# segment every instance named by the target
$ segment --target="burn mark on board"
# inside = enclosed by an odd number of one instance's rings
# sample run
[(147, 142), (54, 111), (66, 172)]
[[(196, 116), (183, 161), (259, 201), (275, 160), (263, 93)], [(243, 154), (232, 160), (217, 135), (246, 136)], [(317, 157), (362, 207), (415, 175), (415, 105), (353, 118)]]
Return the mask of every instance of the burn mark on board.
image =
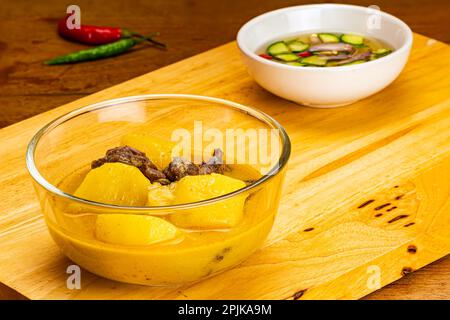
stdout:
[(222, 261), (227, 253), (231, 251), (231, 247), (227, 247), (225, 248), (218, 254), (214, 257), (214, 261), (217, 262), (218, 262)]
[(374, 208), (375, 211), (378, 211), (386, 207), (391, 205), (391, 203), (387, 203), (383, 204)]
[(409, 181), (405, 181), (403, 184), (393, 185), (387, 190), (384, 190), (377, 194), (372, 195), (370, 198), (362, 199), (358, 207), (356, 204), (357, 210), (361, 210), (361, 214), (365, 214), (367, 218), (371, 219), (370, 223), (377, 225), (381, 223), (388, 227), (390, 224), (390, 228), (409, 227), (414, 225), (415, 216), (418, 208), (419, 200), (416, 195), (416, 189), (415, 184)]
[(409, 215), (402, 214), (404, 215), (399, 215), (388, 221), (389, 225), (390, 224), (399, 220), (409, 217)]
[(224, 259), (224, 255), (220, 254), (219, 254), (215, 256), (215, 261), (218, 262), (222, 261)]
[(292, 296), (293, 300), (299, 300), (305, 293), (308, 289), (304, 289), (299, 291), (298, 291)]
[(375, 201), (374, 199), (369, 199), (371, 200), (368, 200), (358, 206), (358, 210), (359, 209), (363, 208)]
[(414, 245), (409, 245), (407, 248), (407, 252), (411, 254), (413, 254), (417, 253), (417, 247)]
[(414, 271), (413, 268), (409, 267), (403, 267), (402, 272), (401, 270), (401, 274), (402, 276), (406, 276), (408, 274), (412, 273)]

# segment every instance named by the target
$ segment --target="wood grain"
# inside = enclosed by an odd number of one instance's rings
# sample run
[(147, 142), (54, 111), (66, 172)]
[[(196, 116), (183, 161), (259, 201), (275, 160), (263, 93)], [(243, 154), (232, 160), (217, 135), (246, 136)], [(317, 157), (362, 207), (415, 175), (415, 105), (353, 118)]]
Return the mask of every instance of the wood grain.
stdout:
[[(450, 47), (416, 34), (411, 59), (402, 75), (390, 86), (380, 93), (346, 108), (328, 110), (303, 108), (269, 94), (254, 83), (240, 62), (235, 43), (229, 44), (105, 90), (0, 130), (0, 139), (3, 147), (0, 151), (0, 213), (0, 282), (32, 299), (105, 298), (238, 298), (284, 299), (359, 298), (377, 289), (367, 285), (370, 270), (374, 265), (381, 273), (381, 286), (385, 285), (450, 253), (450, 235), (447, 227), (450, 222), (450, 130), (449, 67)], [(81, 291), (69, 291), (65, 285), (65, 270), (70, 262), (62, 256), (48, 235), (24, 165), (23, 155), (27, 141), (42, 124), (60, 114), (81, 106), (108, 98), (143, 93), (161, 93), (165, 92), (202, 94), (229, 99), (255, 107), (275, 117), (287, 130), (293, 142), (293, 149), (279, 215), (273, 230), (263, 249), (236, 268), (200, 283), (176, 289), (141, 287), (116, 283), (84, 272)], [(430, 82), (430, 75), (439, 80)], [(216, 63), (226, 60), (226, 64)]]
[[(240, 1), (218, 0), (207, 1), (197, 0), (156, 0), (120, 1), (100, 0), (96, 1), (80, 0), (76, 2), (81, 8), (83, 23), (122, 26), (145, 33), (156, 31), (161, 32), (160, 40), (168, 44), (169, 50), (165, 52), (152, 49), (142, 49), (111, 59), (69, 66), (52, 67), (44, 66), (42, 60), (84, 48), (85, 46), (65, 41), (56, 35), (56, 21), (64, 14), (67, 3), (54, 0), (40, 1), (38, 6), (33, 0), (16, 0), (0, 2), (0, 128), (74, 100), (77, 97), (85, 96), (145, 73), (159, 68), (233, 40), (240, 26), (253, 17), (267, 11), (283, 7), (305, 3), (314, 3), (322, 1), (290, 0), (252, 0)], [(361, 0), (353, 1), (339, 0), (338, 3), (349, 3), (367, 6), (376, 4), (384, 11), (394, 14), (410, 25), (414, 31), (445, 42), (450, 42), (448, 15), (450, 3), (446, 0), (399, 0), (395, 1), (381, 0)]]

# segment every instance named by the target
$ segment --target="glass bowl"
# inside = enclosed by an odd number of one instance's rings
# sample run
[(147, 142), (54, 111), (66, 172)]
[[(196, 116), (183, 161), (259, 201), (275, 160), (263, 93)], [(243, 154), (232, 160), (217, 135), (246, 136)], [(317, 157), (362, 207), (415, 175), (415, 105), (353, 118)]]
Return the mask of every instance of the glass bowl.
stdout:
[[(251, 108), (225, 100), (203, 96), (172, 94), (160, 94), (125, 97), (98, 103), (81, 108), (59, 117), (42, 128), (32, 139), (27, 149), (26, 160), (49, 232), (64, 254), (86, 270), (106, 278), (128, 283), (159, 286), (184, 284), (205, 278), (232, 267), (241, 262), (261, 246), (271, 229), (279, 203), (283, 178), (290, 153), (290, 141), (285, 131), (275, 120), (263, 113)], [(224, 162), (245, 179), (245, 170), (250, 169), (258, 173), (258, 178), (248, 181), (241, 189), (213, 198), (196, 202), (162, 206), (122, 206), (92, 201), (74, 196), (74, 191), (88, 170), (91, 162), (104, 156), (107, 150), (120, 145), (123, 135), (135, 132), (141, 132), (170, 141), (178, 147), (178, 153), (195, 162), (202, 161), (211, 155), (213, 149), (219, 147), (224, 151)], [(171, 240), (142, 245), (128, 240), (138, 234), (160, 232), (154, 228), (147, 231), (145, 222), (148, 217), (155, 217), (174, 223), (177, 235)], [(182, 224), (193, 215), (200, 217), (232, 214), (235, 203), (242, 203), (242, 214), (239, 221), (231, 227), (209, 227)], [(99, 239), (99, 221), (111, 218), (124, 217), (129, 220), (138, 221), (136, 228), (109, 229), (120, 241), (106, 241)]]

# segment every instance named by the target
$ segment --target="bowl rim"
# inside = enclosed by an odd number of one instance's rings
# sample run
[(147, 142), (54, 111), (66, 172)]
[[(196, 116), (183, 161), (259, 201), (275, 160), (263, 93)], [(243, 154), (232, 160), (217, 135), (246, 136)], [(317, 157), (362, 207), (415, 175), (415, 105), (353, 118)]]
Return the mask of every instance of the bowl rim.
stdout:
[[(290, 138), (284, 128), (273, 118), (260, 110), (227, 100), (219, 98), (199, 95), (187, 94), (145, 94), (139, 95), (129, 96), (106, 100), (91, 104), (75, 109), (60, 116), (51, 121), (37, 131), (28, 144), (26, 152), (26, 167), (33, 180), (47, 191), (56, 196), (65, 198), (69, 200), (92, 206), (117, 210), (147, 211), (154, 211), (170, 209), (185, 209), (203, 206), (230, 198), (253, 189), (268, 181), (281, 172), (286, 165), (290, 156), (291, 148)], [(268, 172), (255, 182), (245, 187), (224, 195), (200, 201), (182, 204), (159, 206), (127, 206), (110, 204), (83, 199), (63, 191), (45, 179), (39, 171), (35, 162), (35, 154), (36, 148), (40, 140), (47, 133), (62, 124), (80, 115), (102, 109), (119, 105), (125, 103), (152, 100), (184, 100), (203, 101), (215, 103), (230, 107), (253, 117), (260, 121), (265, 123), (279, 131), (282, 144), (282, 149), (276, 165), (271, 168)]]
[[(343, 70), (351, 70), (373, 66), (389, 59), (391, 60), (407, 51), (409, 51), (413, 42), (413, 35), (412, 31), (408, 25), (400, 19), (386, 12), (372, 8), (363, 6), (347, 4), (322, 3), (320, 4), (312, 4), (292, 6), (278, 9), (264, 13), (253, 18), (245, 23), (239, 30), (237, 34), (237, 45), (240, 51), (250, 58), (264, 64), (269, 66), (283, 68), (287, 70), (299, 70), (315, 72), (335, 72)], [(323, 7), (348, 8), (363, 11), (367, 13), (367, 10), (372, 10), (393, 21), (399, 25), (406, 33), (406, 39), (399, 49), (394, 50), (392, 53), (379, 59), (373, 60), (366, 63), (342, 66), (336, 66), (328, 68), (320, 68), (308, 66), (302, 66), (301, 68), (275, 62), (261, 57), (246, 47), (242, 38), (245, 31), (254, 24), (255, 24), (268, 17), (282, 12), (300, 10), (306, 8), (313, 8), (315, 7)]]

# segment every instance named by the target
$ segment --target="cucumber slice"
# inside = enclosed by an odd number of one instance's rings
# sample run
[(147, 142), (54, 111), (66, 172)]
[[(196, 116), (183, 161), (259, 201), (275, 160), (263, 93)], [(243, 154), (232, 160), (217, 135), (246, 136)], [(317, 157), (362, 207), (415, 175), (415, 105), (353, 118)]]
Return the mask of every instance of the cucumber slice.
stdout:
[(286, 62), (290, 62), (295, 61), (300, 59), (300, 57), (292, 53), (285, 53), (283, 54), (279, 54), (274, 57), (276, 58)]
[(301, 60), (301, 63), (309, 65), (320, 66), (325, 66), (328, 60), (317, 56), (312, 56), (308, 57)]
[(338, 65), (338, 61), (328, 61), (326, 65), (326, 67), (333, 67)]
[(390, 53), (391, 53), (392, 50), (384, 48), (379, 48), (381, 49), (378, 49), (373, 52), (377, 57), (381, 57), (386, 55)]
[(342, 41), (349, 44), (356, 45), (362, 45), (364, 41), (364, 39), (362, 36), (347, 34), (345, 34), (341, 36), (341, 41)]
[(295, 66), (302, 66), (306, 65), (302, 63), (297, 61), (293, 61), (295, 62), (287, 62), (286, 65)]
[(358, 61), (354, 61), (349, 63), (343, 64), (343, 66), (352, 65), (354, 65), (363, 63), (367, 62), (364, 60), (356, 60)]
[(297, 53), (302, 52), (308, 49), (309, 47), (309, 45), (297, 40), (294, 40), (288, 43), (288, 45), (289, 49), (293, 52)]
[(281, 54), (290, 53), (290, 51), (288, 47), (284, 41), (278, 41), (280, 42), (276, 42), (270, 45), (267, 49), (268, 54), (272, 55), (270, 56), (275, 56)]
[(322, 42), (327, 43), (336, 43), (340, 42), (339, 38), (336, 35), (324, 33), (320, 33), (322, 34), (318, 34), (318, 36)]

